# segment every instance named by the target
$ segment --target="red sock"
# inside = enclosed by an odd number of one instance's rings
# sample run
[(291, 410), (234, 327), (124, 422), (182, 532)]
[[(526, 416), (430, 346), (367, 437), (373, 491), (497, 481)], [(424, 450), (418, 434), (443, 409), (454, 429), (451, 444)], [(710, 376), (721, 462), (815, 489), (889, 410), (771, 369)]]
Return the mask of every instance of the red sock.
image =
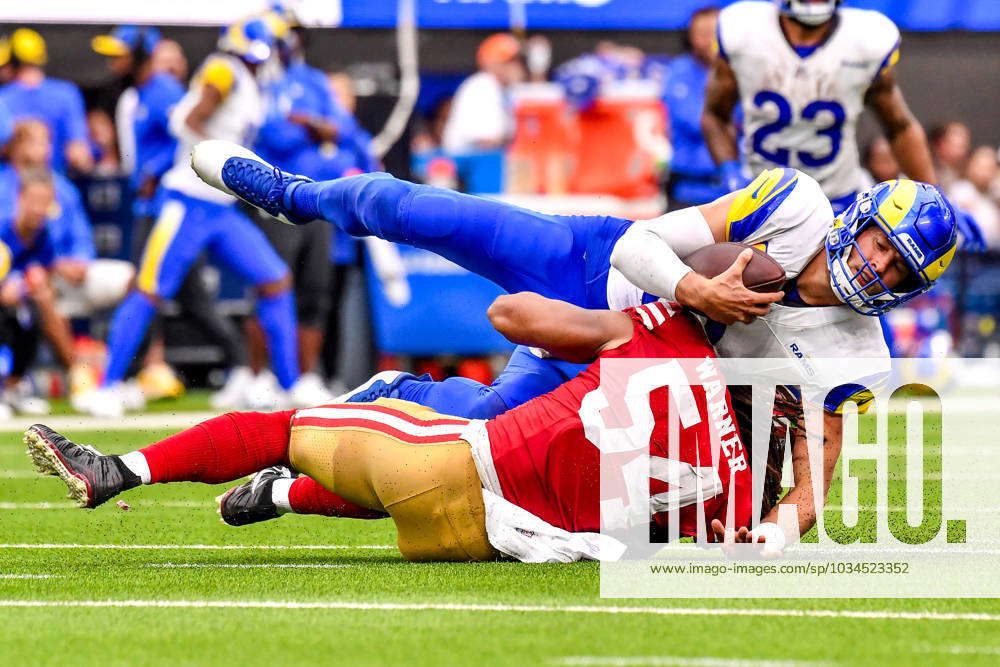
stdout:
[(290, 506), (295, 513), (304, 514), (315, 514), (332, 517), (364, 519), (379, 519), (389, 517), (386, 513), (362, 507), (338, 496), (321, 485), (310, 477), (300, 476), (293, 481), (289, 488), (288, 500)]
[(229, 413), (211, 419), (140, 450), (148, 463), (152, 482), (196, 481), (210, 484), (232, 481), (273, 465), (288, 464), (288, 449), (291, 417), (294, 410), (272, 413)]

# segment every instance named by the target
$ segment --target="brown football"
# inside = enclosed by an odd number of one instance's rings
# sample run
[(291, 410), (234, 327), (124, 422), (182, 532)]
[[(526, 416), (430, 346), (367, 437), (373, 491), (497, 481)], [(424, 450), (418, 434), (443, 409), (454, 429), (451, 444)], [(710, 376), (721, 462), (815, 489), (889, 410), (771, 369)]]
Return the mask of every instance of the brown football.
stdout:
[(747, 244), (732, 242), (723, 242), (703, 247), (682, 258), (685, 263), (700, 274), (708, 278), (713, 278), (729, 268), (741, 252), (748, 248), (754, 250), (754, 256), (745, 268), (742, 276), (744, 285), (749, 289), (760, 293), (781, 291), (786, 279), (785, 271), (776, 261), (764, 252)]

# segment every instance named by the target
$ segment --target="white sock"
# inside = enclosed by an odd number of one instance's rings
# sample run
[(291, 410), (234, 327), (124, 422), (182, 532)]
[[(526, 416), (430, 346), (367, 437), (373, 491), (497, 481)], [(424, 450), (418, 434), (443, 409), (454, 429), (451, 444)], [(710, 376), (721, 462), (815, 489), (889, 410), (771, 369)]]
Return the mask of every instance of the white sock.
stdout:
[(294, 513), (289, 500), (289, 493), (291, 485), (295, 481), (294, 478), (280, 478), (275, 480), (272, 484), (271, 498), (279, 514), (290, 513)]
[(141, 480), (142, 484), (151, 484), (151, 473), (147, 461), (142, 453), (138, 450), (119, 456), (120, 461), (134, 474), (138, 476)]

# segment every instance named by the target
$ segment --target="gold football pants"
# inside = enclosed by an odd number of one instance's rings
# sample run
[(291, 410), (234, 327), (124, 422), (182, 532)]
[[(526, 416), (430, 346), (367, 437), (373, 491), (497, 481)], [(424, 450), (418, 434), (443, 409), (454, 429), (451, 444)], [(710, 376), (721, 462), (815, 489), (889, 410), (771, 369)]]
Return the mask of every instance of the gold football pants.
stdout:
[(366, 508), (387, 512), (397, 525), (399, 549), (407, 560), (476, 561), (494, 559), (498, 554), (487, 541), (481, 481), (473, 461), (469, 444), (458, 437), (468, 420), (447, 416), (415, 403), (393, 399), (379, 399), (372, 403), (353, 403), (299, 410), (292, 421), (289, 457), (292, 465), (341, 497)]

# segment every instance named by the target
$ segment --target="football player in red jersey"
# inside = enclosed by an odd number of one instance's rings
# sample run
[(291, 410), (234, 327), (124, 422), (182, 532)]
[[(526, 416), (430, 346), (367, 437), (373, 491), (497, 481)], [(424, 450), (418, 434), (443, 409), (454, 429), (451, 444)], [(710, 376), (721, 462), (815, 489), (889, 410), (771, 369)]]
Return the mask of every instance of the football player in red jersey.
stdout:
[[(715, 366), (714, 351), (692, 316), (661, 301), (624, 311), (590, 310), (530, 293), (499, 296), (487, 313), (495, 327), (513, 342), (539, 346), (555, 356), (579, 363), (593, 361), (583, 373), (552, 391), (489, 421), (454, 418), (406, 401), (385, 398), (369, 404), (345, 403), (277, 413), (228, 413), (122, 457), (108, 456), (74, 443), (43, 425), (30, 426), (24, 438), (38, 470), (61, 477), (82, 507), (94, 507), (139, 484), (184, 481), (217, 483), (234, 480), (269, 466), (288, 465), (319, 481), (340, 502), (340, 516), (391, 517), (397, 525), (399, 549), (410, 560), (485, 560), (504, 554), (525, 561), (560, 561), (617, 556), (621, 547), (596, 534), (601, 528), (601, 433), (613, 428), (602, 415), (611, 413), (611, 421), (630, 423), (614, 413), (624, 405), (632, 424), (649, 419), (651, 520), (662, 528), (678, 508), (680, 535), (696, 535), (698, 509), (721, 536), (723, 525), (749, 527), (752, 517), (750, 454), (745, 451), (725, 385)], [(601, 382), (601, 359), (655, 359), (686, 376), (674, 382), (654, 381), (634, 399)], [(221, 510), (228, 523), (248, 523), (278, 516), (270, 484), (248, 482), (221, 497)], [(266, 495), (253, 512), (226, 516), (227, 501), (235, 493)], [(683, 369), (677, 359), (698, 359), (697, 370)]]

